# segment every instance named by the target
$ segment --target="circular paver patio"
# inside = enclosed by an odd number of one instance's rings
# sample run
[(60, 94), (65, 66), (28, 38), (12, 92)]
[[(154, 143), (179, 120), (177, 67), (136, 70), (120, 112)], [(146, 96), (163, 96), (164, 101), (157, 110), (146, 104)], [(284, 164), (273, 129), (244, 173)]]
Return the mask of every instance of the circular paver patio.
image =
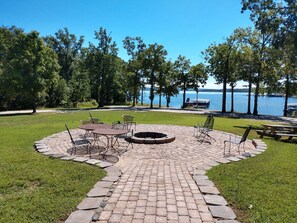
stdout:
[[(84, 214), (91, 215), (94, 221), (98, 223), (109, 222), (122, 222), (126, 223), (133, 222), (214, 222), (220, 220), (229, 220), (234, 223), (236, 217), (222, 196), (218, 196), (219, 192), (205, 174), (207, 170), (216, 165), (233, 161), (238, 161), (247, 157), (237, 153), (235, 146), (228, 157), (223, 156), (223, 141), (229, 139), (229, 135), (219, 131), (213, 131), (209, 134), (216, 140), (208, 139), (201, 143), (193, 135), (193, 127), (166, 125), (149, 125), (137, 124), (137, 131), (154, 131), (174, 134), (176, 138), (174, 142), (163, 144), (133, 144), (133, 149), (129, 146), (127, 152), (123, 149), (118, 161), (112, 165), (121, 171), (120, 177), (109, 185), (110, 193), (100, 200), (99, 208), (91, 212), (87, 210)], [(41, 147), (47, 155), (62, 157), (68, 160), (71, 144), (67, 132), (62, 132), (42, 140), (44, 147)], [(82, 162), (99, 163), (93, 160), (99, 159), (94, 150), (91, 159), (81, 151), (77, 152), (76, 158)], [(248, 140), (245, 145), (246, 155), (258, 154), (264, 150), (255, 148), (251, 140)], [(66, 222), (89, 222), (90, 220), (83, 221), (74, 219), (81, 219), (81, 214), (77, 213), (69, 217)], [(76, 129), (71, 131), (75, 138), (84, 134), (84, 130)], [(101, 164), (105, 162), (101, 160)]]

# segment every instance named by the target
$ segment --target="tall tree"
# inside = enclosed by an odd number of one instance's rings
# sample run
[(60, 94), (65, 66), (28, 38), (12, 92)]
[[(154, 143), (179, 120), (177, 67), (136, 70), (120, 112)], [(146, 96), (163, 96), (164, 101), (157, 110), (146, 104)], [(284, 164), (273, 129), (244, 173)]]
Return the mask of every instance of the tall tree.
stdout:
[(127, 68), (130, 73), (129, 79), (132, 78), (133, 82), (130, 82), (133, 87), (133, 102), (132, 106), (135, 106), (136, 102), (136, 100), (138, 97), (139, 92), (139, 88), (141, 85), (141, 80), (143, 76), (143, 72), (140, 59), (139, 54), (145, 50), (146, 46), (141, 37), (135, 37), (135, 38), (127, 36), (123, 42), (124, 47), (127, 51), (127, 54), (132, 57), (129, 59)]
[(199, 64), (192, 66), (190, 70), (190, 73), (194, 78), (196, 80), (194, 84), (193, 83), (193, 87), (196, 92), (196, 99), (198, 100), (199, 87), (204, 87), (208, 78), (205, 65), (203, 63), (199, 63)]
[(207, 68), (208, 73), (215, 78), (217, 84), (223, 84), (222, 105), (222, 112), (226, 112), (226, 100), (227, 84), (230, 79), (231, 75), (234, 71), (234, 61), (236, 49), (235, 48), (235, 40), (231, 35), (231, 37), (227, 39), (227, 41), (221, 44), (215, 45), (217, 44), (211, 44), (203, 53), (205, 57), (206, 62), (208, 63)]
[(60, 72), (60, 76), (64, 78), (67, 82), (67, 83), (71, 80), (72, 75), (76, 68), (75, 65), (75, 61), (77, 57), (79, 57), (82, 46), (84, 42), (84, 38), (85, 37), (81, 36), (78, 38), (73, 34), (69, 33), (69, 32), (68, 28), (57, 30), (59, 31), (55, 33), (55, 37), (53, 36), (46, 36), (44, 39), (47, 44), (57, 53), (58, 57), (59, 64), (61, 67)]
[(174, 63), (174, 67), (175, 71), (177, 74), (179, 87), (183, 90), (183, 101), (182, 108), (185, 108), (186, 95), (186, 91), (190, 88), (192, 87), (195, 82), (194, 76), (190, 74), (191, 63), (189, 59), (188, 59), (184, 56), (179, 55), (177, 59)]
[(103, 107), (106, 104), (109, 93), (112, 89), (111, 87), (113, 78), (116, 74), (116, 64), (117, 54), (118, 50), (117, 45), (113, 40), (112, 42), (112, 38), (109, 33), (108, 35), (106, 30), (101, 27), (99, 31), (95, 31), (95, 37), (99, 42), (97, 46), (91, 43), (89, 45), (88, 52), (86, 58), (86, 64), (91, 80), (91, 84), (92, 96), (97, 99), (98, 105), (99, 107)]
[(161, 101), (163, 93), (165, 88), (167, 76), (169, 70), (168, 65), (166, 61), (164, 61), (161, 66), (159, 71), (157, 72), (156, 81), (156, 82), (158, 86), (157, 91), (156, 91), (159, 96), (159, 109), (162, 105), (162, 103)]
[(259, 11), (264, 11), (271, 14), (276, 15), (266, 22), (266, 26), (272, 29), (278, 24), (278, 29), (275, 35), (273, 35), (272, 44), (280, 51), (281, 55), (280, 62), (281, 60), (281, 70), (282, 76), (285, 80), (285, 85), (284, 83), (285, 91), (284, 116), (288, 115), (287, 114), (287, 110), (288, 98), (292, 92), (292, 84), (296, 82), (297, 76), (296, 66), (297, 62), (296, 53), (297, 55), (297, 2), (290, 0), (283, 0), (279, 1), (273, 0), (274, 1), (265, 2), (261, 1), (257, 2), (251, 1), (245, 1), (243, 5), (243, 10), (250, 10), (255, 19), (253, 20), (255, 23), (262, 19), (258, 16), (260, 15)]
[(281, 23), (281, 19), (277, 10), (270, 10), (277, 7), (277, 3), (272, 0), (242, 0), (242, 13), (246, 10), (251, 10), (250, 18), (255, 24), (255, 30), (250, 37), (247, 38), (257, 58), (257, 63), (255, 64), (257, 67), (257, 72), (255, 93), (254, 102), (254, 107), (253, 114), (258, 116), (258, 99), (260, 83), (263, 77), (265, 70), (268, 66), (266, 62), (267, 60), (267, 52), (272, 45), (273, 39), (276, 35)]
[(50, 48), (45, 45), (43, 40), (39, 36), (39, 32), (33, 31), (27, 34), (23, 33), (19, 35), (18, 39), (8, 53), (8, 62), (3, 74), (5, 77), (6, 83), (10, 88), (15, 87), (15, 91), (20, 95), (27, 98), (31, 103), (32, 108), (34, 113), (36, 113), (36, 105), (38, 101), (41, 97), (46, 95), (46, 91), (47, 87), (58, 73), (59, 67), (57, 60), (56, 54)]
[(142, 65), (144, 69), (144, 73), (146, 74), (147, 82), (150, 86), (150, 97), (149, 95), (150, 101), (150, 108), (153, 108), (153, 104), (155, 87), (157, 75), (158, 72), (160, 72), (163, 63), (164, 63), (167, 52), (162, 45), (158, 45), (157, 43), (153, 44), (150, 44), (147, 49), (142, 52), (140, 56), (141, 56)]
[(171, 97), (176, 95), (179, 93), (178, 86), (178, 81), (176, 72), (174, 70), (174, 65), (171, 61), (167, 61), (164, 65), (164, 71), (166, 75), (165, 83), (164, 84), (163, 93), (166, 99), (166, 107), (169, 107), (171, 101)]
[(256, 73), (256, 67), (253, 65), (255, 64), (252, 50), (250, 46), (243, 43), (239, 49), (240, 52), (238, 56), (239, 62), (238, 71), (240, 76), (242, 80), (248, 82), (248, 99), (247, 114), (251, 114), (251, 100), (252, 90), (252, 86), (255, 81)]
[(4, 70), (8, 69), (8, 67), (10, 60), (9, 55), (17, 43), (18, 40), (20, 36), (24, 34), (24, 33), (23, 29), (18, 28), (14, 26), (10, 27), (6, 27), (2, 26), (4, 27), (0, 27), (0, 108), (2, 107), (4, 109), (10, 108), (10, 102), (15, 100), (15, 98), (18, 94), (17, 89), (14, 87), (7, 85), (7, 81), (6, 79), (10, 77), (6, 75), (4, 75)]

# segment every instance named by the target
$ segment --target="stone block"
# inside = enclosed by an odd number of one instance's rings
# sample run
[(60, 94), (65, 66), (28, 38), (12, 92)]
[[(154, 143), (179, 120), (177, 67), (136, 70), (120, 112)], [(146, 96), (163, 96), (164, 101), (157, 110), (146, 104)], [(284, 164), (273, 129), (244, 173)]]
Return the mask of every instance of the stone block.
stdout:
[(88, 159), (89, 158), (79, 157), (75, 157), (77, 158), (73, 159), (73, 161), (79, 162), (83, 163), (81, 162), (86, 162)]
[(107, 195), (109, 191), (109, 190), (110, 189), (106, 188), (95, 187), (93, 188), (88, 192), (87, 196), (90, 197), (103, 197)]
[(238, 161), (242, 160), (236, 157), (228, 157), (227, 159), (234, 162)]
[(193, 178), (195, 181), (199, 180), (197, 181), (202, 180), (208, 180), (209, 179), (208, 176), (204, 175), (194, 175)]
[(226, 164), (231, 162), (231, 161), (225, 158), (219, 158), (221, 159), (217, 159), (216, 162)]
[(102, 161), (94, 159), (90, 159), (85, 162), (92, 165), (94, 165), (101, 162)]
[(234, 220), (236, 217), (235, 213), (233, 211), (230, 207), (224, 206), (214, 206), (210, 205), (209, 208), (213, 216), (217, 218), (227, 219), (230, 220)]
[(85, 210), (98, 209), (96, 208), (100, 207), (101, 203), (102, 202), (104, 198), (103, 197), (99, 197), (97, 198), (85, 198), (77, 207), (77, 209), (81, 210)]
[(114, 165), (113, 164), (108, 162), (102, 161), (104, 162), (101, 162), (95, 165), (101, 166), (99, 167), (104, 168)]
[(75, 156), (65, 156), (60, 158), (63, 160), (72, 160), (76, 158)]
[(214, 186), (214, 183), (212, 181), (208, 180), (196, 180), (196, 184), (199, 186)]
[(113, 182), (105, 181), (101, 181), (97, 182), (94, 186), (94, 187), (109, 188), (114, 184)]
[(218, 205), (224, 206), (228, 204), (227, 203), (225, 199), (221, 196), (217, 195), (207, 195), (209, 194), (203, 196), (205, 200), (205, 201), (207, 204)]
[(219, 191), (216, 187), (210, 186), (199, 186), (200, 191), (205, 194), (213, 194), (217, 195), (221, 193)]
[(92, 218), (95, 213), (95, 211), (87, 210), (89, 211), (78, 210), (73, 212), (72, 212), (65, 222), (66, 223), (90, 223), (92, 220)]
[(119, 177), (117, 176), (107, 176), (103, 178), (102, 181), (104, 181), (115, 182), (119, 180)]
[(215, 166), (219, 165), (219, 163), (215, 161), (211, 160), (208, 161), (204, 164), (210, 166)]

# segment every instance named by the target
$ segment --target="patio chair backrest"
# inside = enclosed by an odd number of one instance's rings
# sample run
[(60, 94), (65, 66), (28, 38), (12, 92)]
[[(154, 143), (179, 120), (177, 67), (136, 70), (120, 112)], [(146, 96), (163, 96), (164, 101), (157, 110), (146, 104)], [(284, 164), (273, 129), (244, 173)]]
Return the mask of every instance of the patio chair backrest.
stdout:
[(90, 121), (93, 122), (93, 118), (90, 112), (89, 111)]
[(240, 143), (242, 143), (246, 141), (252, 126), (250, 124), (246, 129), (240, 141)]
[(212, 116), (209, 122), (209, 126), (206, 128), (210, 129), (213, 129), (214, 123), (214, 117)]
[(75, 143), (69, 129), (67, 125), (65, 123), (65, 126), (70, 137), (72, 143), (75, 144)]
[(208, 115), (206, 120), (203, 126), (205, 128), (209, 128), (209, 126), (213, 118), (213, 115)]
[(95, 124), (103, 124), (103, 123), (100, 119), (96, 118), (93, 118), (93, 117), (89, 111), (90, 121), (90, 123)]
[(124, 124), (125, 123), (133, 122), (134, 116), (130, 115), (125, 115), (121, 116), (123, 117)]
[(114, 122), (112, 124), (112, 128), (115, 129), (124, 129), (124, 124), (119, 121)]

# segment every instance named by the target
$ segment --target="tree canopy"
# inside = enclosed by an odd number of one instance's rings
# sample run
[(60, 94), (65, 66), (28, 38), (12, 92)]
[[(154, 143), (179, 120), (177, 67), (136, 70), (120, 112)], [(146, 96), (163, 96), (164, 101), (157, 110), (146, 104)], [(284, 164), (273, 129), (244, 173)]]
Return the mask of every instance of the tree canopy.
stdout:
[(191, 89), (196, 91), (198, 99), (199, 88), (204, 87), (209, 75), (213, 77), (217, 84), (223, 84), (222, 97), (222, 112), (226, 112), (227, 90), (228, 85), (232, 91), (232, 99), (231, 112), (234, 112), (233, 91), (239, 80), (247, 82), (249, 92), (247, 113), (251, 113), (251, 95), (254, 90), (254, 103), (253, 114), (258, 115), (258, 95), (264, 92), (275, 92), (287, 95), (284, 105), (284, 115), (286, 115), (288, 97), (297, 93), (297, 76), (296, 72), (297, 56), (297, 2), (292, 0), (242, 0), (242, 13), (249, 11), (254, 27), (241, 27), (236, 29), (224, 40), (220, 43), (212, 43), (202, 53), (205, 61), (191, 66), (191, 61), (184, 56), (179, 56), (175, 60), (167, 59), (167, 52), (166, 47), (157, 43), (147, 45), (140, 36), (134, 37), (128, 36), (121, 42), (129, 57), (128, 62), (118, 57), (118, 46), (112, 37), (112, 33), (101, 27), (94, 33), (95, 43), (84, 44), (84, 36), (77, 37), (66, 28), (61, 29), (51, 36), (40, 37), (37, 31), (25, 33), (22, 28), (12, 27), (0, 27), (0, 109), (18, 109), (31, 108), (36, 112), (36, 106), (56, 107), (61, 106), (76, 106), (81, 102), (95, 100), (99, 107), (103, 107), (108, 104), (118, 104), (131, 103), (135, 107), (141, 98), (141, 105), (143, 101), (143, 88), (149, 88), (150, 105), (152, 109), (156, 93), (159, 95), (159, 107), (162, 107), (161, 100), (162, 95), (166, 98), (166, 106), (170, 106), (170, 98), (182, 91), (184, 108), (186, 91)]

